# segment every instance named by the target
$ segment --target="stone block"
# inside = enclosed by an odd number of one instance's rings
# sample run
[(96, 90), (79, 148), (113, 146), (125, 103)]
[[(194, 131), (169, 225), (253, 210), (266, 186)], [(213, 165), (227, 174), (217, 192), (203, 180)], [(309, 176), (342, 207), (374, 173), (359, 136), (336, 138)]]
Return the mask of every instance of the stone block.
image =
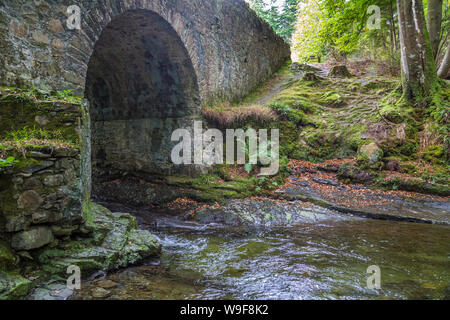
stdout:
[(30, 250), (40, 248), (52, 242), (53, 242), (54, 238), (52, 232), (50, 228), (45, 226), (35, 227), (27, 231), (24, 231), (13, 235), (11, 242), (11, 247), (16, 250)]

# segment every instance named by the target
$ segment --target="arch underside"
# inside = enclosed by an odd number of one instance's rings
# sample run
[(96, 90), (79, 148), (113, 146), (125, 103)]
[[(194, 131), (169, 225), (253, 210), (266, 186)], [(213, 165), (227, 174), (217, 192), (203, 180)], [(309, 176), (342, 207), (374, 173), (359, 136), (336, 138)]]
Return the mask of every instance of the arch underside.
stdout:
[(170, 159), (171, 151), (175, 143), (171, 141), (172, 131), (181, 128), (191, 128), (194, 120), (199, 118), (200, 110), (200, 100), (196, 74), (187, 50), (178, 35), (168, 22), (156, 13), (148, 10), (132, 10), (117, 16), (106, 26), (96, 44), (88, 66), (86, 81), (86, 97), (89, 103), (89, 110), (91, 118), (92, 174), (94, 184), (125, 174), (148, 175), (190, 174), (191, 168), (182, 166), (175, 166)]

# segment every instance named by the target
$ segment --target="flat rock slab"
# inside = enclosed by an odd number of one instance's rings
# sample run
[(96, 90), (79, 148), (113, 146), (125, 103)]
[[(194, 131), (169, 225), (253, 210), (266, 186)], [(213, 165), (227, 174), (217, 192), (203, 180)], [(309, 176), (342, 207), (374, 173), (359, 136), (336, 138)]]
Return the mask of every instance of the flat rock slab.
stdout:
[(295, 199), (311, 202), (321, 206), (341, 212), (354, 214), (360, 216), (379, 219), (450, 225), (450, 197), (445, 197), (431, 196), (409, 192), (372, 190), (358, 185), (348, 185), (340, 183), (337, 185), (324, 185), (313, 180), (291, 177), (289, 183), (277, 192), (274, 196), (278, 198), (291, 199)]
[(327, 220), (342, 220), (351, 219), (350, 217), (336, 213), (331, 210), (310, 203), (306, 203), (301, 201), (282, 201), (266, 198), (250, 198), (248, 199), (227, 200), (223, 205), (218, 208), (211, 207), (199, 210), (195, 214), (193, 218), (197, 221), (203, 223), (216, 223), (228, 225), (255, 227), (286, 227), (311, 223), (315, 223)]
[(33, 291), (27, 298), (27, 300), (33, 300), (60, 301), (67, 300), (74, 294), (73, 290), (67, 287), (67, 284), (62, 281), (57, 282), (49, 283), (38, 288)]

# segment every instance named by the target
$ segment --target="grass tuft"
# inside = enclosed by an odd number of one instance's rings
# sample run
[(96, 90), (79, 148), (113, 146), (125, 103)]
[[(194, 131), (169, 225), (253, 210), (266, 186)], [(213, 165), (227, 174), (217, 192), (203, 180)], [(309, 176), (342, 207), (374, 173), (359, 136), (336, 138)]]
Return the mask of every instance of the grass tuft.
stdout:
[(229, 105), (223, 104), (215, 107), (214, 109), (210, 108), (203, 108), (202, 112), (204, 117), (209, 123), (213, 123), (217, 125), (221, 128), (231, 128), (244, 123), (248, 120), (251, 119), (261, 123), (264, 122), (277, 120), (277, 116), (275, 112), (269, 108), (255, 105), (254, 106), (238, 108)]

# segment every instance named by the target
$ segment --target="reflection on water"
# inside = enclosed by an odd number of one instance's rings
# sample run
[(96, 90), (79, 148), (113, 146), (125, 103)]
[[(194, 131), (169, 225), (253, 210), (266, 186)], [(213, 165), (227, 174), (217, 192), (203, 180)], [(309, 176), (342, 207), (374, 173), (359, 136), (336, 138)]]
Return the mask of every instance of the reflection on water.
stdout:
[[(163, 253), (160, 259), (149, 261), (142, 266), (128, 268), (107, 276), (108, 283), (107, 290), (109, 299), (411, 299), (450, 299), (450, 228), (446, 226), (394, 222), (364, 219), (345, 219), (337, 215), (330, 215), (330, 219), (319, 223), (298, 225), (287, 228), (254, 229), (185, 223), (176, 217), (159, 216), (149, 213), (141, 213), (139, 221), (163, 242)], [(367, 285), (367, 267), (377, 265), (381, 268), (382, 290), (368, 290)], [(76, 299), (92, 299), (92, 291), (103, 282), (92, 282), (84, 285)]]

